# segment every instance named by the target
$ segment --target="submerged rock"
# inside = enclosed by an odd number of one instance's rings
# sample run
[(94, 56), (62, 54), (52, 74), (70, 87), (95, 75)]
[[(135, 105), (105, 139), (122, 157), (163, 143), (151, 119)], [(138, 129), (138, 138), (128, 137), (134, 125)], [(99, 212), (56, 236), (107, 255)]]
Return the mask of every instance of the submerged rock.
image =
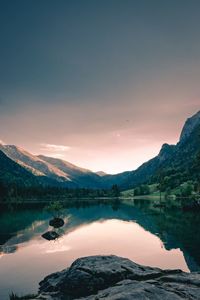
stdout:
[(59, 228), (63, 226), (64, 224), (64, 220), (61, 218), (55, 217), (55, 218), (49, 221), (49, 225), (55, 228)]
[(39, 294), (37, 299), (68, 300), (76, 299), (95, 300), (127, 300), (138, 299), (163, 300), (200, 299), (200, 273), (186, 273), (179, 270), (162, 270), (158, 268), (153, 268), (139, 265), (133, 262), (128, 259), (115, 256), (92, 256), (78, 259), (68, 268), (60, 272), (54, 273), (46, 277), (40, 284)]
[(59, 238), (60, 235), (56, 232), (54, 231), (48, 231), (42, 235), (43, 238), (49, 241), (51, 240), (55, 240), (55, 239)]

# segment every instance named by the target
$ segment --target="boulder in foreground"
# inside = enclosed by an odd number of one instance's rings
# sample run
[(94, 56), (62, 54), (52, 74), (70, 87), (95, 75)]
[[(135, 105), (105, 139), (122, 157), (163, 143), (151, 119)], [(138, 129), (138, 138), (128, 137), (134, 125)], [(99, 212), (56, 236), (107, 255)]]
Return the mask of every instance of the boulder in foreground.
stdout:
[(158, 268), (154, 268), (138, 265), (128, 259), (110, 255), (112, 256), (94, 256), (77, 259), (71, 266), (71, 267), (60, 272), (55, 273), (48, 276), (40, 283), (39, 295), (36, 299), (67, 300), (77, 299), (94, 300), (125, 300), (140, 299), (161, 300), (200, 299), (200, 273), (186, 273), (179, 270), (162, 270)]

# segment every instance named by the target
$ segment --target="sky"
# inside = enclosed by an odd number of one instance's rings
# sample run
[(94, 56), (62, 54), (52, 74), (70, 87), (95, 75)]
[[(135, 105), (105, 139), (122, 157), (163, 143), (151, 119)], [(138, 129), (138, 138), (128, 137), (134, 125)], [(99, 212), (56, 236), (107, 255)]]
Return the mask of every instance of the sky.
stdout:
[(0, 138), (4, 143), (18, 145), (35, 154), (41, 154), (61, 158), (78, 165), (96, 171), (102, 170), (111, 174), (134, 169), (158, 153), (163, 143), (173, 144), (178, 141), (184, 121), (200, 109), (200, 20), (199, 16), (200, 6), (199, 0), (77, 0), (17, 0), (0, 0)]

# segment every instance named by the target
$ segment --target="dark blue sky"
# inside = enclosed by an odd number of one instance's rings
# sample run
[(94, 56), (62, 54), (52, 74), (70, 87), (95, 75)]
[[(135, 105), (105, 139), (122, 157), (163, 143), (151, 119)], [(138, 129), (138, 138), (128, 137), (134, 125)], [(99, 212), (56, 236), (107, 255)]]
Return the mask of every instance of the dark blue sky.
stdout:
[[(46, 154), (61, 156), (75, 163), (94, 169), (105, 169), (112, 172), (133, 168), (156, 153), (162, 142), (175, 142), (185, 118), (199, 109), (200, 99), (199, 81), (200, 77), (200, 1), (196, 0), (131, 0), (105, 0), (77, 1), (25, 0), (11, 1), (0, 1), (0, 138), (6, 142), (18, 144), (36, 153), (42, 152)], [(57, 154), (42, 144), (63, 145), (68, 147), (66, 152), (59, 153), (61, 148), (57, 148)]]

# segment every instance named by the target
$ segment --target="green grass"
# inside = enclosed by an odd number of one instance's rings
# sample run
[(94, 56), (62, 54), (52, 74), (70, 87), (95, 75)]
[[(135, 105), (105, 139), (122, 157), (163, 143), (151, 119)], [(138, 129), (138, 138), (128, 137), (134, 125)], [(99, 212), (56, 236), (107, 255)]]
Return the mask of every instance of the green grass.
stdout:
[[(151, 197), (158, 196), (160, 195), (158, 189), (158, 185), (156, 184), (151, 184), (150, 186), (149, 184), (150, 194), (146, 195), (141, 195), (142, 196), (144, 197), (145, 196)], [(122, 192), (121, 191), (121, 196), (124, 197), (133, 197), (134, 193), (134, 189), (128, 189), (130, 190), (126, 190)], [(138, 196), (140, 197), (141, 196), (139, 195), (135, 197), (139, 197)], [(164, 195), (164, 193), (161, 194)]]
[(128, 190), (122, 191), (121, 194), (122, 197), (133, 197), (134, 193), (134, 189), (130, 189)]

